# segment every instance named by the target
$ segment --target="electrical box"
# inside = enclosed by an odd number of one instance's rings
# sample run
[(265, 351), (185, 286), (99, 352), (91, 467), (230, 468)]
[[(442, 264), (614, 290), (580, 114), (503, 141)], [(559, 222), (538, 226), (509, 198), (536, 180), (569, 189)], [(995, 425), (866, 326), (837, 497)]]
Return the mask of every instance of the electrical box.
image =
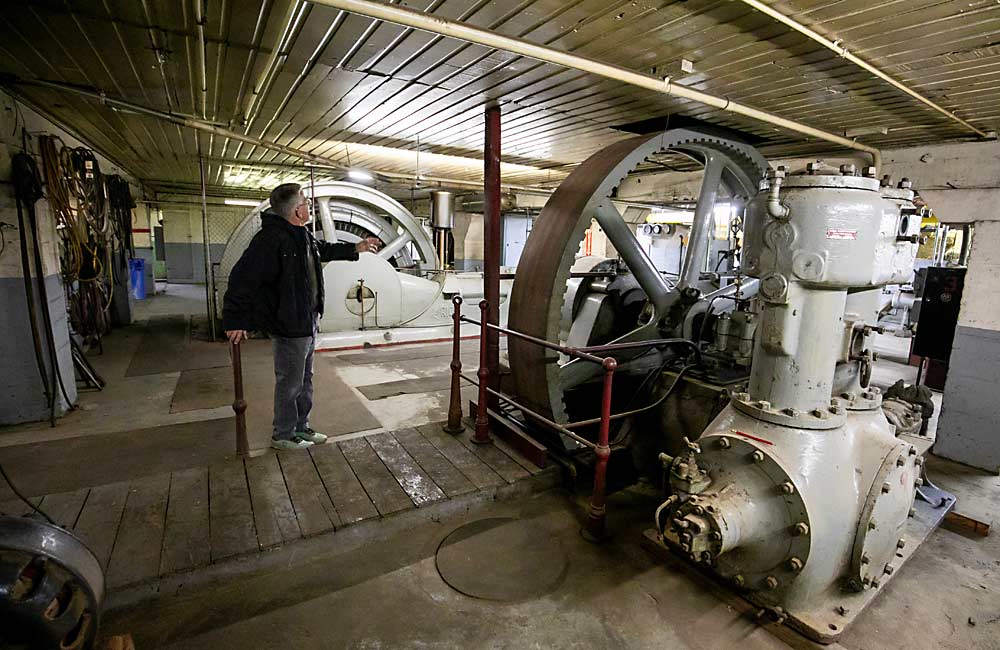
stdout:
[(920, 303), (919, 316), (912, 349), (912, 354), (946, 362), (950, 356), (959, 314), (966, 270), (964, 267), (927, 267), (924, 272), (922, 297)]

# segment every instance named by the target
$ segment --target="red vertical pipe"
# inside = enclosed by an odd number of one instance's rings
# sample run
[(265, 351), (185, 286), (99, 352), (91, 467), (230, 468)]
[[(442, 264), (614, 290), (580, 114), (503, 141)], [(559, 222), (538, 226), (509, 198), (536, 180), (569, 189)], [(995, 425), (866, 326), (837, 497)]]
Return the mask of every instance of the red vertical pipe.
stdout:
[[(501, 113), (499, 105), (487, 107), (485, 115), (484, 184), (485, 203), (484, 214), (484, 296), (489, 307), (488, 322), (499, 326), (500, 284), (499, 278), (501, 251), (501, 179), (500, 166), (501, 144)], [(490, 387), (494, 390), (499, 390), (499, 332), (489, 329), (486, 342)], [(489, 397), (490, 403), (495, 403), (495, 398)]]
[(490, 379), (490, 371), (488, 365), (488, 353), (486, 344), (489, 330), (487, 323), (488, 303), (485, 299), (479, 303), (481, 313), (480, 354), (480, 365), (477, 375), (479, 381), (477, 411), (474, 434), (471, 440), (478, 444), (486, 444), (491, 442), (487, 409), (489, 396), (487, 389)]
[(594, 475), (593, 490), (589, 510), (588, 519), (583, 532), (584, 537), (592, 541), (600, 541), (606, 537), (606, 477), (607, 465), (610, 455), (609, 436), (613, 377), (617, 364), (616, 360), (608, 357), (603, 360), (603, 367), (604, 371), (601, 416), (597, 446), (595, 450), (596, 460)]
[(461, 376), (462, 365), (460, 355), (461, 321), (461, 307), (464, 299), (457, 295), (452, 298), (453, 308), (453, 354), (450, 366), (452, 373), (451, 379), (450, 400), (447, 423), (444, 428), (445, 432), (455, 435), (463, 431), (461, 397)]

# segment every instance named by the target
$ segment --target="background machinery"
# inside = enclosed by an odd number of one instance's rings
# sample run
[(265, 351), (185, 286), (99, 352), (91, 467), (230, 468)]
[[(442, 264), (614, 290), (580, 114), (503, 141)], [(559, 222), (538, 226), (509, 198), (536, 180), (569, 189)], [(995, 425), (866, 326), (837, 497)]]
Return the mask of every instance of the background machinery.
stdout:
[[(439, 246), (432, 241), (430, 230), (398, 201), (371, 187), (347, 182), (330, 182), (302, 188), (313, 205), (314, 222), (310, 225), (316, 237), (327, 241), (356, 242), (367, 237), (377, 237), (382, 245), (377, 254), (363, 253), (357, 262), (330, 262), (325, 265), (326, 311), (320, 323), (317, 350), (444, 339), (450, 336), (452, 324), (452, 296), (464, 297), (467, 316), (479, 318), (477, 303), (483, 296), (483, 273), (446, 271), (441, 263), (447, 259), (454, 197), (448, 192), (433, 192), (431, 196), (434, 234)], [(260, 213), (270, 205), (266, 199), (246, 217), (230, 236), (217, 271), (217, 303), (221, 304), (231, 270), (260, 227)], [(508, 280), (501, 285), (501, 317), (506, 318), (506, 297), (510, 284)]]

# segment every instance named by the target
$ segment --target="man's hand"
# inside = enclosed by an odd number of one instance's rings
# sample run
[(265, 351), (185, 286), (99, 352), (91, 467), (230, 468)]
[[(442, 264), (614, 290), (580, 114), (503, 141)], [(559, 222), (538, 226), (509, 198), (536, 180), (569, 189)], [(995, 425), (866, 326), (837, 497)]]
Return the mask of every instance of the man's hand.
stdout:
[(380, 239), (373, 237), (369, 237), (360, 241), (356, 245), (357, 252), (370, 252), (374, 253), (378, 251), (381, 245)]
[(225, 332), (226, 335), (230, 342), (235, 345), (248, 338), (246, 330), (230, 330)]

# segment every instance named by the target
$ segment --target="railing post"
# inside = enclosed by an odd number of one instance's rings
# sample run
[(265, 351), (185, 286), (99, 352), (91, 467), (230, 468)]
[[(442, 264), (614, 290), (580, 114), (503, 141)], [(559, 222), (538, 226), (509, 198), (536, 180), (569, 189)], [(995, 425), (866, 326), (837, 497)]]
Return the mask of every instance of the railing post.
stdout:
[(230, 347), (234, 377), (234, 389), (235, 397), (232, 407), (235, 414), (236, 426), (236, 453), (238, 457), (245, 457), (249, 455), (249, 448), (247, 436), (245, 412), (248, 407), (244, 397), (243, 379), (240, 344), (231, 342)]
[(492, 442), (489, 431), (489, 423), (487, 411), (489, 395), (487, 391), (490, 376), (487, 346), (488, 330), (488, 310), (489, 304), (485, 299), (480, 301), (480, 321), (481, 325), (480, 344), (480, 366), (477, 373), (479, 385), (477, 412), (474, 434), (471, 441), (478, 444), (487, 444)]
[(461, 321), (461, 308), (463, 301), (461, 296), (456, 295), (452, 299), (453, 309), (453, 326), (454, 330), (453, 343), (453, 354), (450, 366), (452, 374), (451, 379), (450, 399), (447, 424), (443, 428), (445, 432), (454, 435), (461, 433), (464, 429), (462, 422), (461, 387), (461, 377), (462, 365), (460, 355)]
[(608, 461), (611, 453), (609, 445), (609, 437), (611, 406), (613, 376), (617, 366), (616, 359), (607, 356), (602, 363), (604, 371), (601, 416), (597, 445), (595, 449), (596, 461), (594, 472), (593, 490), (589, 509), (588, 518), (582, 533), (587, 540), (597, 542), (606, 538), (606, 474)]

